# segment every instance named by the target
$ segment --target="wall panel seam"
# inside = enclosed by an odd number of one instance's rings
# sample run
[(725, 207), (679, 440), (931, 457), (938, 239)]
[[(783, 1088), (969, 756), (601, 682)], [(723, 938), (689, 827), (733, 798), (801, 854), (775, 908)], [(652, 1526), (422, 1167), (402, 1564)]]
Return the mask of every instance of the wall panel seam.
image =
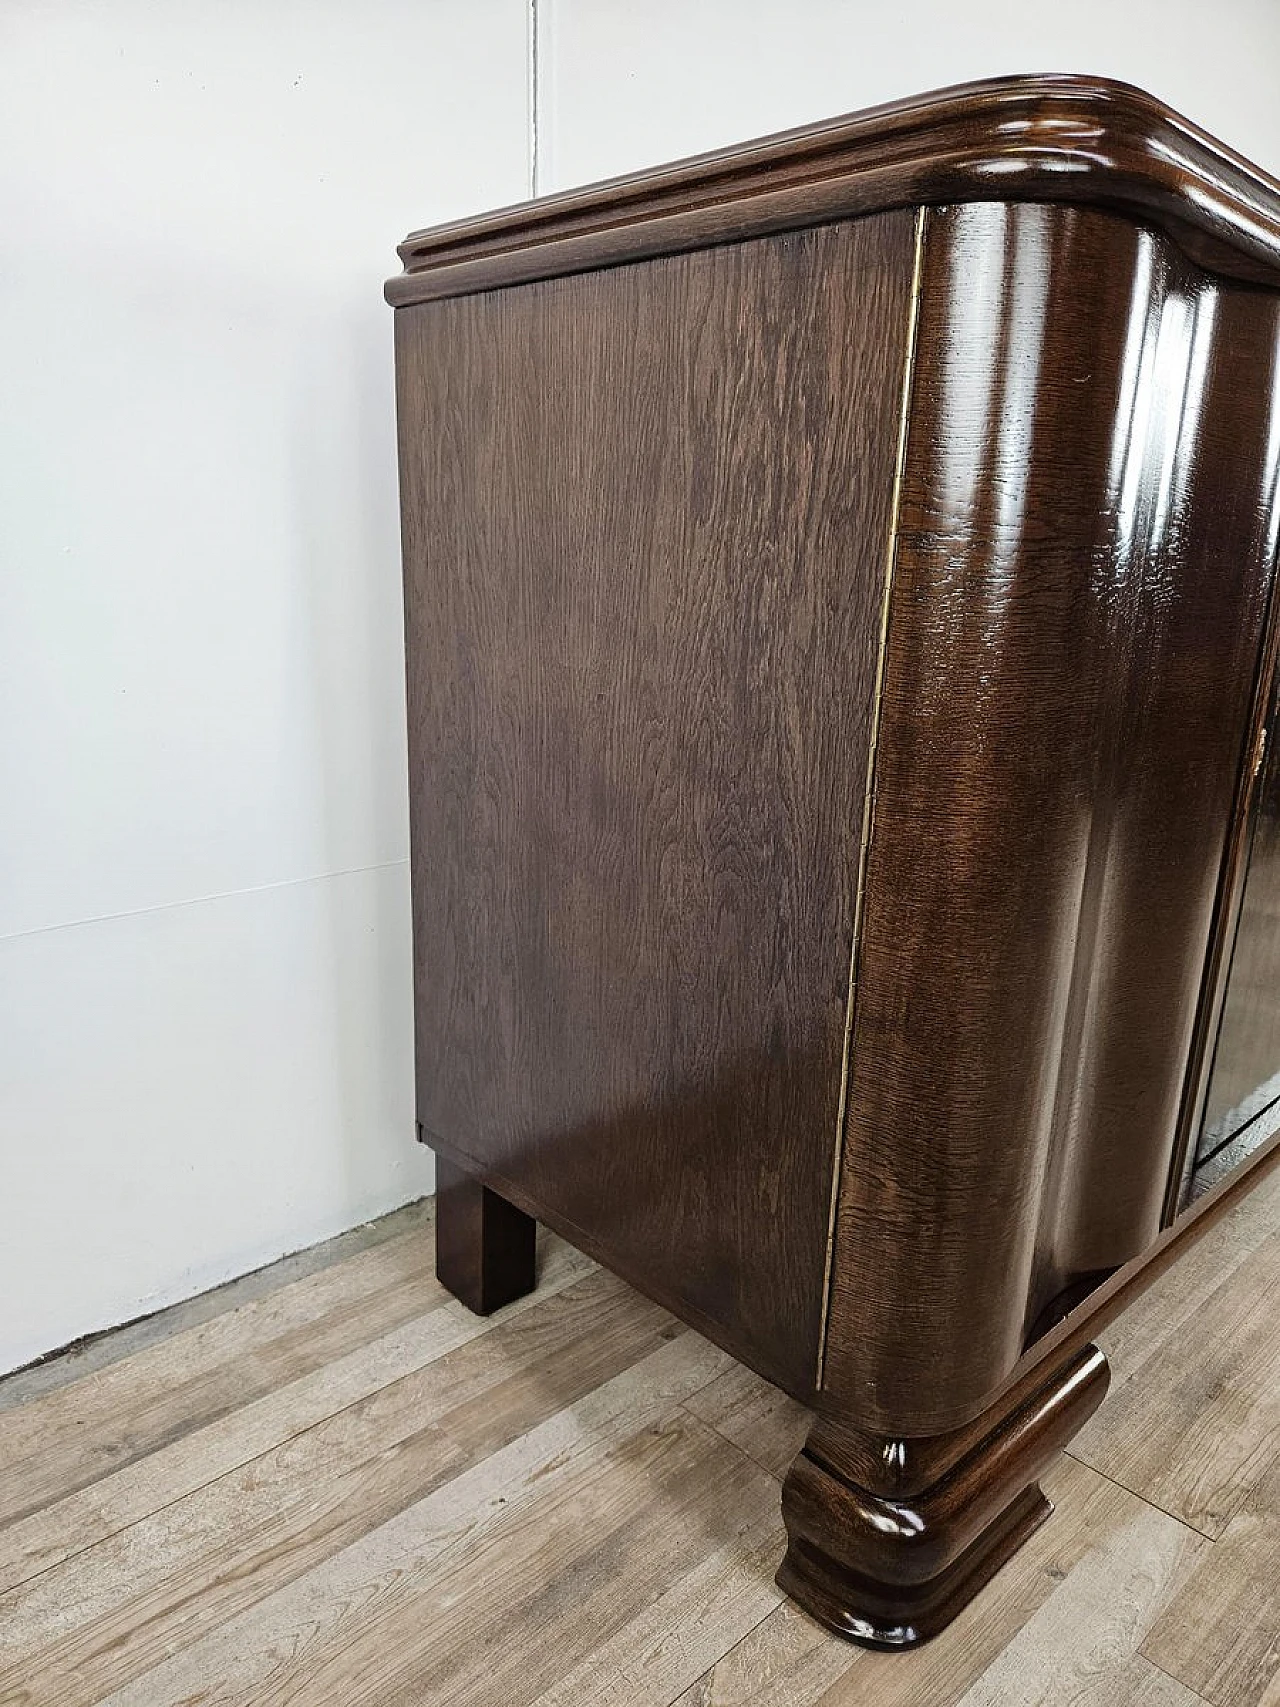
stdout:
[(118, 921), (208, 904), (229, 899), (391, 869), (408, 865), (407, 856), (396, 859), (305, 874), (264, 883), (204, 894), (103, 914), (94, 914), (0, 934), (0, 944), (77, 928)]

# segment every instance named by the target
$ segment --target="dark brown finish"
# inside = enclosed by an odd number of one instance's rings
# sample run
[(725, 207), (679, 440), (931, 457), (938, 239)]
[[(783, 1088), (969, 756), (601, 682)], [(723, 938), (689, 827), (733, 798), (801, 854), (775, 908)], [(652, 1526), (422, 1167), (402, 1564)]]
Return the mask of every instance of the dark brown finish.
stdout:
[(814, 1389), (853, 925), (915, 248), (915, 219), (906, 214), (420, 307), (397, 316), (408, 645), (419, 1112), (425, 1137), (573, 1239), (589, 1235), (624, 1277), (680, 1308), (761, 1373), (800, 1394)]
[(1257, 1120), (1280, 1096), (1280, 1085), (1273, 1084), (1280, 1071), (1280, 758), (1274, 714), (1270, 730), (1269, 752), (1259, 753), (1260, 773), (1256, 817), (1205, 1114), (1201, 1145), (1202, 1159), (1230, 1140), (1248, 1120)]
[(536, 1284), (535, 1244), (536, 1221), (443, 1157), (437, 1157), (436, 1270), (439, 1281), (474, 1312), (485, 1316), (532, 1291)]
[(1162, 238), (1097, 211), (986, 203), (929, 215), (910, 431), (902, 491), (858, 980), (825, 1389), (871, 1426), (915, 1435), (955, 1427), (987, 1406), (1048, 1305), (1133, 1257), (1158, 1234), (1231, 809), (1238, 785), (1270, 581), (1278, 298), (1202, 275)]
[[(1144, 95), (1080, 79), (1023, 79), (953, 91), (407, 240), (396, 315), (408, 650), (419, 1116), (447, 1184), (544, 1220), (822, 1413), (786, 1485), (790, 1550), (780, 1580), (832, 1628), (884, 1645), (910, 1643), (941, 1627), (1048, 1511), (1035, 1479), (1106, 1386), (1091, 1335), (1245, 1187), (1239, 1170), (1180, 1215), (1237, 921), (1263, 917), (1269, 862), (1245, 885), (1259, 737), (1280, 643), (1272, 588), (1280, 499), (1280, 188)], [(441, 1205), (464, 1263), (498, 1247)], [(1255, 1172), (1280, 1154), (1280, 1134), (1244, 1164)]]
[[(1052, 1510), (1036, 1479), (1100, 1404), (1110, 1379), (1106, 1359), (1090, 1346), (1018, 1392), (972, 1427), (928, 1441), (872, 1439), (817, 1425), (784, 1482), (783, 1511), (790, 1543), (777, 1582), (819, 1621), (840, 1634), (877, 1647), (912, 1646), (940, 1631)], [(854, 1478), (869, 1470), (876, 1476), (871, 1486)], [(844, 1455), (852, 1445), (854, 1476)]]
[[(1219, 883), (1214, 926), (1203, 978), (1203, 991), (1191, 1044), (1187, 1082), (1166, 1189), (1163, 1218), (1165, 1228), (1187, 1212), (1192, 1201), (1219, 1182), (1194, 1174), (1213, 1060), (1226, 994), (1230, 962), (1244, 891), (1260, 776), (1259, 757), (1266, 752), (1266, 709), (1275, 697), (1277, 661), (1280, 657), (1280, 623), (1276, 619), (1275, 553), (1273, 548), (1271, 608), (1254, 689), (1240, 783), (1233, 810)], [(1280, 517), (1274, 494), (1270, 506), (1273, 536)]]
[(1223, 274), (1280, 285), (1280, 184), (1146, 93), (1119, 82), (1073, 76), (994, 79), (912, 98), (602, 184), (576, 189), (408, 236), (398, 249), (406, 271), (385, 288), (394, 306), (595, 268), (903, 207), (997, 200), (1106, 204), (1165, 229), (1191, 257)]
[(1190, 1245), (1233, 1208), (1266, 1172), (1280, 1163), (1280, 1129), (1247, 1155), (1238, 1168), (1219, 1180), (1180, 1213), (1145, 1250), (1109, 1276), (1028, 1347), (1012, 1373), (1008, 1388), (1086, 1345), (1162, 1275)]

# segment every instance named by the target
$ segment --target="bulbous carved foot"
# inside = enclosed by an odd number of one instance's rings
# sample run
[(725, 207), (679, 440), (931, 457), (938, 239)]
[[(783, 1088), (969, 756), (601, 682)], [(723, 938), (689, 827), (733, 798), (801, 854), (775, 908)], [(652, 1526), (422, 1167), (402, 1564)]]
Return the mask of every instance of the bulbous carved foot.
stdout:
[(790, 1545), (777, 1577), (778, 1585), (825, 1626), (854, 1641), (886, 1649), (912, 1646), (940, 1632), (1053, 1510), (1036, 1479), (1102, 1401), (1110, 1374), (1104, 1355), (1092, 1345), (1062, 1364), (1028, 1378), (989, 1411), (961, 1430), (933, 1438), (894, 1440), (860, 1434), (826, 1418), (817, 1423), (783, 1484), (783, 1513)]

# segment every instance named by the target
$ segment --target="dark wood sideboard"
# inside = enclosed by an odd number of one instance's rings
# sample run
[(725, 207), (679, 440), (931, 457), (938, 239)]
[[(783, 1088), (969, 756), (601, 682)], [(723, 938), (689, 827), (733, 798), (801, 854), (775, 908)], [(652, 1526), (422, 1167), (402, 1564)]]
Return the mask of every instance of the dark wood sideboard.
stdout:
[(387, 295), (395, 314), (404, 547), (419, 1134), (439, 1155), (438, 1272), (460, 1299), (487, 1312), (534, 1286), (534, 1218), (545, 1222), (818, 1412), (782, 1494), (790, 1545), (778, 1579), (814, 1616), (856, 1640), (906, 1646), (940, 1629), (1049, 1512), (1036, 1477), (1102, 1399), (1109, 1372), (1091, 1337), (1275, 1156), (1280, 1106), (1280, 772), (1265, 750), (1279, 631), (1272, 591), (1280, 511), (1280, 186), (1146, 95), (1111, 82), (1048, 76), (957, 88), (408, 237)]

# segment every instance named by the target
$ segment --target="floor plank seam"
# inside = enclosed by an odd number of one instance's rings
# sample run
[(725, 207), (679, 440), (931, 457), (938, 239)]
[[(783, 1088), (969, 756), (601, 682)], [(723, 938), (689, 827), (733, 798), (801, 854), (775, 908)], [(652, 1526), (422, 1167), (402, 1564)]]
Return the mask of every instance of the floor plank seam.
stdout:
[[(732, 1448), (741, 1457), (759, 1469), (780, 1485), (785, 1478), (768, 1465), (764, 1463), (739, 1443), (723, 1433), (719, 1427), (691, 1410), (686, 1399), (676, 1407), (698, 1424), (714, 1433), (719, 1439)], [(688, 1396), (694, 1397), (705, 1388), (700, 1388)], [(710, 1386), (713, 1381), (708, 1381), (705, 1385)]]
[(674, 1707), (688, 1695), (690, 1690), (698, 1686), (745, 1643), (749, 1641), (769, 1619), (773, 1617), (783, 1603), (780, 1599), (777, 1605), (773, 1606), (749, 1629), (743, 1632), (696, 1678), (679, 1690), (662, 1707)]
[(1135, 1653), (1155, 1670), (1159, 1672), (1181, 1689), (1185, 1690), (1197, 1701), (1205, 1703), (1205, 1707), (1227, 1707), (1227, 1705), (1213, 1697), (1209, 1697), (1189, 1685), (1182, 1679), (1162, 1666), (1145, 1652), (1145, 1642), (1137, 1647)]
[(1138, 1500), (1150, 1509), (1159, 1512), (1191, 1533), (1200, 1537), (1213, 1545), (1219, 1537), (1210, 1534), (1185, 1518), (1168, 1510), (1141, 1492), (1102, 1470), (1098, 1466), (1074, 1453), (1069, 1447), (1064, 1449), (1064, 1455)]

